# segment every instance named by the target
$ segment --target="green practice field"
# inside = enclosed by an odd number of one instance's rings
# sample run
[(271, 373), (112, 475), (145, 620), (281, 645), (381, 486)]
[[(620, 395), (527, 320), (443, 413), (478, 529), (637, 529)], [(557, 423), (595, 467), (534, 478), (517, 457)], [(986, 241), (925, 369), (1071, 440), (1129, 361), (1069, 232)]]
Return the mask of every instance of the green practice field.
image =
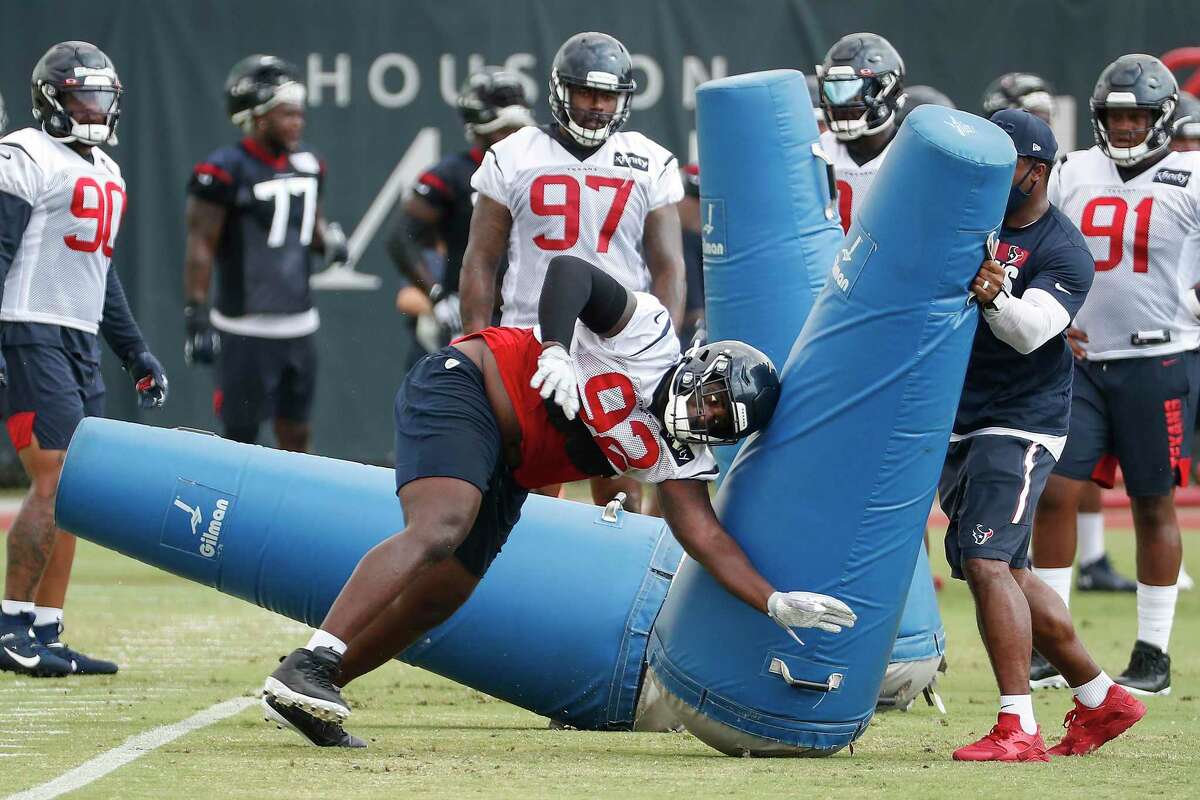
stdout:
[[(975, 629), (972, 604), (964, 585), (951, 581), (940, 597), (948, 633), (949, 672), (940, 687), (949, 712), (944, 718), (921, 702), (910, 712), (879, 716), (854, 749), (824, 760), (754, 760), (725, 758), (686, 734), (606, 734), (548, 730), (546, 720), (409, 666), (392, 663), (347, 689), (355, 711), (347, 727), (371, 742), (367, 751), (322, 751), (262, 721), (256, 705), (153, 750), (69, 795), (95, 798), (440, 797), (689, 797), (709, 796), (965, 798), (982, 796), (1054, 798), (1195, 797), (1200, 773), (1200, 592), (1182, 593), (1172, 643), (1174, 695), (1148, 699), (1150, 713), (1140, 725), (1093, 756), (1036, 765), (962, 765), (949, 760), (952, 749), (983, 734), (995, 720), (996, 689)], [(31, 680), (0, 673), (0, 796), (43, 784), (157, 726), (177, 723), (221, 701), (254, 695), (280, 655), (305, 642), (307, 629), (298, 624), (81, 541), (68, 612), (68, 641), (82, 650), (118, 660), (123, 671), (116, 677)], [(1111, 675), (1123, 669), (1136, 629), (1133, 595), (1075, 595), (1072, 606), (1086, 641)], [(1058, 691), (1036, 694), (1037, 713), (1048, 741), (1056, 741), (1071, 695)], [(1132, 573), (1132, 535), (1118, 529), (1108, 538), (1117, 566)], [(1191, 572), (1200, 576), (1200, 535), (1191, 532), (1184, 538)], [(945, 575), (944, 559), (935, 547), (934, 569)]]

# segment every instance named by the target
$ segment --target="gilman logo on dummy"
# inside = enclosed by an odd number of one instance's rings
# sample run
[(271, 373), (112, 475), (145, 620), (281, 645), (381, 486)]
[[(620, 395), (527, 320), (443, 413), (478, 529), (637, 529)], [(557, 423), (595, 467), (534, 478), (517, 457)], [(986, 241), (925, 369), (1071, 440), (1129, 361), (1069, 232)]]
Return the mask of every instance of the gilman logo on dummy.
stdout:
[(168, 523), (165, 527), (163, 539), (164, 543), (181, 550), (197, 554), (210, 560), (217, 556), (223, 526), (230, 508), (230, 500), (224, 497), (215, 497), (206, 527), (204, 523), (203, 501), (187, 500), (177, 494), (173, 501), (173, 507), (183, 512), (191, 534), (189, 538), (183, 530), (172, 534), (171, 529), (180, 529), (182, 520), (178, 514), (170, 513)]

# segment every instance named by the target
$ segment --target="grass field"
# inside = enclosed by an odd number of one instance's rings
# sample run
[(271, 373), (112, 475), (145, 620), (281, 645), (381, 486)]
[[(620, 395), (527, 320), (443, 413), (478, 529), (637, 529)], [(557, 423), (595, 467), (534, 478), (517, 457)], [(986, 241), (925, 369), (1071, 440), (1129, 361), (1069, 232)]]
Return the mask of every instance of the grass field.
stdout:
[[(949, 638), (950, 671), (941, 687), (949, 712), (944, 718), (922, 704), (909, 713), (878, 717), (854, 749), (825, 760), (747, 760), (722, 757), (686, 734), (605, 734), (547, 730), (545, 719), (403, 664), (388, 665), (348, 689), (355, 711), (348, 727), (371, 742), (367, 751), (324, 751), (263, 723), (256, 706), (154, 750), (70, 795), (95, 798), (440, 797), (690, 797), (711, 796), (959, 798), (977, 796), (1054, 798), (1195, 797), (1200, 773), (1200, 593), (1182, 594), (1172, 643), (1174, 695), (1149, 699), (1150, 713), (1136, 728), (1092, 757), (1060, 760), (1047, 765), (963, 765), (950, 762), (950, 750), (984, 733), (994, 721), (996, 692), (974, 625), (972, 604), (963, 585), (952, 581), (940, 597)], [(41, 784), (155, 726), (178, 722), (225, 699), (252, 696), (279, 656), (304, 641), (307, 629), (288, 620), (81, 542), (68, 612), (69, 641), (83, 650), (120, 661), (122, 672), (116, 677), (34, 681), (0, 673), (0, 796)], [(1087, 642), (1111, 674), (1123, 667), (1135, 634), (1134, 596), (1076, 595), (1075, 614)], [(1037, 714), (1049, 741), (1057, 740), (1070, 695), (1062, 691), (1036, 694)], [(1132, 536), (1115, 530), (1109, 542), (1118, 566), (1132, 572)], [(1200, 534), (1186, 535), (1191, 573), (1200, 575)], [(935, 570), (945, 574), (944, 559), (934, 555)]]

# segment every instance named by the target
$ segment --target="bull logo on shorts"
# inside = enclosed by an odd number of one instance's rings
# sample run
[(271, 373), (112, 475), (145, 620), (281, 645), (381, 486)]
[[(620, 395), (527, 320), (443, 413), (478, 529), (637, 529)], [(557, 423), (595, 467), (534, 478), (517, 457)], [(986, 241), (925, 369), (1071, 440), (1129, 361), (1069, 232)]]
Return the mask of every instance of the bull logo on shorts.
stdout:
[(974, 541), (976, 545), (982, 546), (994, 536), (994, 530), (990, 528), (984, 528), (981, 524), (977, 524), (974, 528), (972, 535)]

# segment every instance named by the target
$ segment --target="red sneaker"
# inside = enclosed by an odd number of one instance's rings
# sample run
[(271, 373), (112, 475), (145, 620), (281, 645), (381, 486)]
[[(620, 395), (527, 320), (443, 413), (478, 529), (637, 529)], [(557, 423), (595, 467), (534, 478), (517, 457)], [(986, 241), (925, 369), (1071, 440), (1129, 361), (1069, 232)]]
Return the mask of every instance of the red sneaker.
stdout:
[(1084, 706), (1075, 698), (1075, 708), (1065, 716), (1064, 725), (1067, 731), (1061, 741), (1047, 751), (1049, 755), (1056, 756), (1085, 755), (1093, 752), (1131, 727), (1143, 717), (1147, 710), (1145, 705), (1118, 683), (1109, 688), (1104, 703), (1094, 709)]
[(1019, 715), (1007, 713), (1000, 713), (996, 724), (988, 734), (976, 742), (958, 749), (953, 754), (953, 759), (959, 761), (1048, 762), (1045, 745), (1040, 733), (1026, 734), (1021, 727)]

